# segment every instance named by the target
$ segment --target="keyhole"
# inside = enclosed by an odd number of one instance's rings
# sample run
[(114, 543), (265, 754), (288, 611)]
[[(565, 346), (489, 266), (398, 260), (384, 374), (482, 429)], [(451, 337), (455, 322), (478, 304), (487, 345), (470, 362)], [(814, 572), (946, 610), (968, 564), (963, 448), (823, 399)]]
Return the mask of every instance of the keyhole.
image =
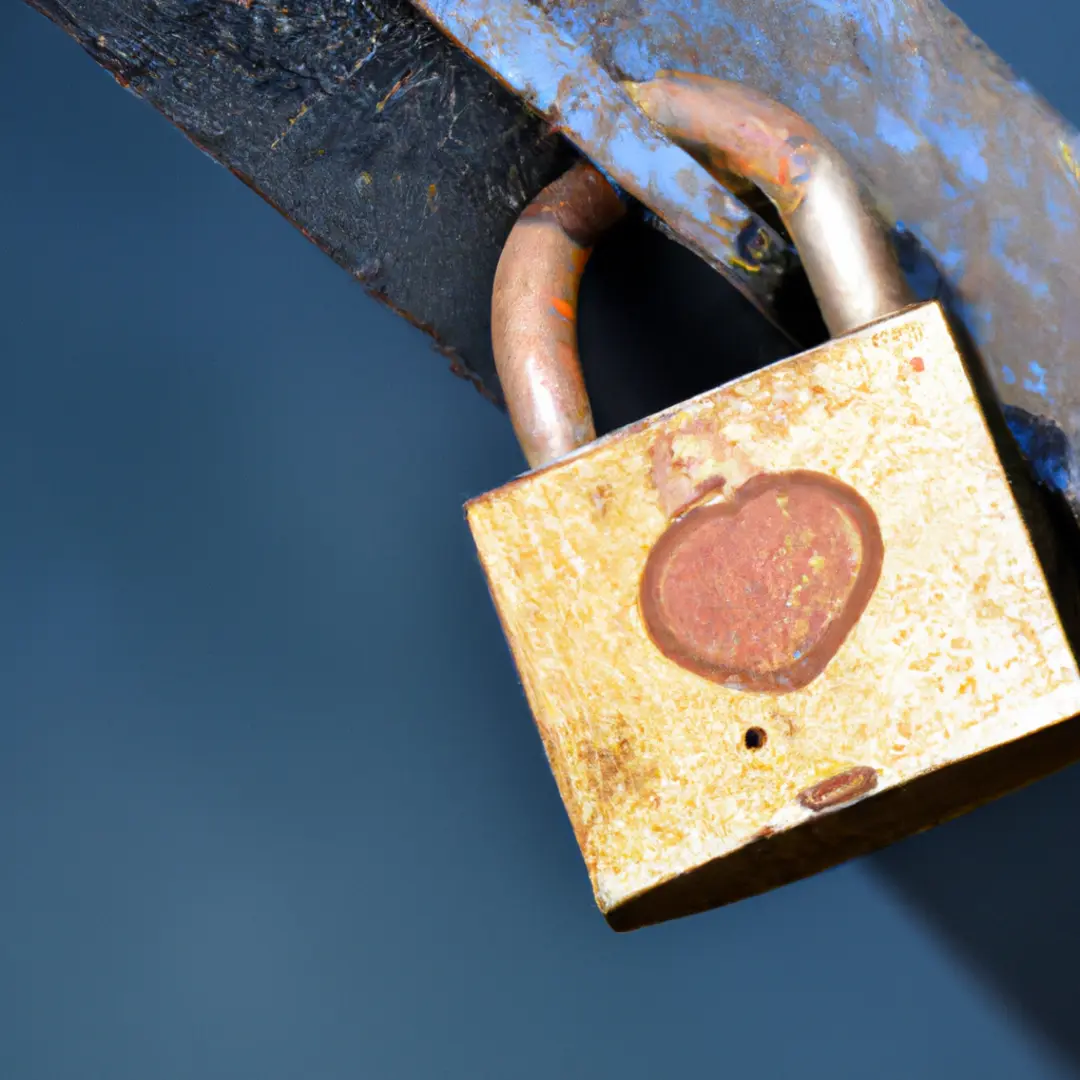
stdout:
[(744, 738), (744, 743), (747, 749), (752, 750), (763, 748), (767, 740), (767, 734), (761, 727), (751, 727), (746, 732)]

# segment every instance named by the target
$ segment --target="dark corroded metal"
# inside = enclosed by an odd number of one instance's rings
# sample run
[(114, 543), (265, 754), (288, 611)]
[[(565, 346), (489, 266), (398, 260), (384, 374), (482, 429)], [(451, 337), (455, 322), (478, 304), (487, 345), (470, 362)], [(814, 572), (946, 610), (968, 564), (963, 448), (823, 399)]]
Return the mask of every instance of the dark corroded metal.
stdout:
[(589, 164), (581, 162), (540, 193), (523, 212), (504, 247), (496, 273), (492, 299), (492, 345), (497, 370), (514, 429), (530, 467), (537, 468), (595, 439), (595, 427), (578, 355), (577, 336), (578, 298), (582, 274), (596, 240), (624, 215), (626, 207), (610, 184)]
[[(432, 335), (458, 374), (467, 376), (496, 404), (503, 399), (490, 348), (490, 287), (502, 246), (523, 206), (574, 161), (574, 151), (559, 134), (434, 28), (407, 0), (69, 0), (28, 0), (67, 31), (124, 86), (153, 104), (201, 147), (272, 204), (379, 299)], [(735, 351), (752, 364), (776, 359), (795, 341), (813, 344), (818, 330), (803, 288), (780, 279), (780, 262), (791, 253), (761, 223), (721, 191), (710, 203), (749, 225), (736, 238), (764, 268), (745, 288), (760, 293), (774, 323), (789, 328), (786, 334), (759, 319), (739, 297), (720, 290), (714, 302), (742, 344)], [(654, 141), (716, 187), (685, 153), (653, 134)], [(725, 233), (736, 227), (726, 218), (705, 228)], [(649, 222), (672, 236), (672, 231), (654, 216)], [(639, 244), (655, 250), (652, 237)]]
[(981, 357), (1020, 442), (1044, 481), (1069, 494), (1080, 515), (1080, 372), (1073, 343), (1080, 335), (1080, 263), (1074, 255), (1080, 221), (1080, 137), (937, 0), (545, 0), (542, 6), (529, 0), (419, 0), (436, 21), (491, 69), (567, 130), (603, 169), (624, 161), (622, 143), (590, 139), (589, 123), (574, 113), (574, 126), (552, 108), (556, 99), (535, 92), (548, 81), (546, 38), (595, 62), (596, 76), (579, 64), (573, 89), (579, 101), (606, 100), (608, 80), (649, 81), (662, 71), (684, 71), (738, 80), (790, 106), (816, 126), (859, 171), (876, 208), (892, 228), (919, 298), (941, 297)]
[(458, 373), (469, 374), (490, 397), (500, 397), (488, 340), (491, 284), (500, 251), (516, 217), (532, 196), (566, 169), (575, 157), (563, 140), (451, 43), (404, 0), (35, 0), (31, 4), (62, 26), (125, 87), (150, 102), (202, 148), (263, 196), (378, 298), (429, 331), (448, 352)]

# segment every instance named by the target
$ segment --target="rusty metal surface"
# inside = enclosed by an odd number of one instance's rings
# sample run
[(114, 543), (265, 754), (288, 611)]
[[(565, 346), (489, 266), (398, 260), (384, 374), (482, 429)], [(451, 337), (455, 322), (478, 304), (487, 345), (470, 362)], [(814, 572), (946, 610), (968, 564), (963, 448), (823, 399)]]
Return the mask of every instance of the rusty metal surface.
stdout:
[[(860, 173), (877, 209), (892, 227), (913, 285), (921, 298), (939, 297), (981, 357), (1024, 453), (1046, 483), (1068, 495), (1080, 515), (1080, 372), (1072, 342), (1080, 335), (1080, 265), (1074, 254), (1080, 217), (1080, 136), (937, 0), (580, 0), (419, 0), (440, 26), (568, 133), (604, 169), (647, 168), (627, 157), (623, 141), (596, 139), (588, 109), (563, 114), (551, 84), (551, 49), (576, 56), (571, 89), (577, 100), (603, 102), (609, 110), (611, 80), (647, 81), (666, 69), (739, 80), (793, 108), (823, 131)], [(670, 186), (667, 192), (692, 214), (693, 199)]]
[(863, 766), (850, 769), (822, 781), (800, 794), (799, 801), (806, 809), (819, 813), (854, 800), (867, 794), (877, 787), (877, 772), (872, 768)]
[(722, 169), (723, 175), (746, 178), (772, 202), (795, 245), (829, 331), (838, 337), (912, 305), (913, 295), (898, 264), (895, 249), (879, 218), (869, 209), (858, 181), (847, 162), (816, 128), (792, 110), (743, 84), (697, 75), (665, 75), (645, 83), (624, 83), (632, 98), (664, 133), (699, 157)]
[(874, 511), (859, 493), (830, 477), (812, 472), (798, 471), (776, 475), (755, 475), (725, 500), (725, 486), (672, 522), (651, 550), (642, 573), (640, 608), (644, 625), (657, 648), (675, 664), (732, 690), (782, 694), (808, 686), (828, 666), (868, 604), (879, 579), (884, 555), (880, 530)]

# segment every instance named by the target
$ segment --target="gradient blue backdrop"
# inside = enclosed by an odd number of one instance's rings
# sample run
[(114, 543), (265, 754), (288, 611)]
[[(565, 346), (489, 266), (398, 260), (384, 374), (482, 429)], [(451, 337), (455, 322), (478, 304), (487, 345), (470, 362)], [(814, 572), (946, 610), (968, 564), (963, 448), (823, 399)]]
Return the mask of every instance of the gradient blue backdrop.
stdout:
[[(1080, 948), (1075, 828), (1080, 819), (1080, 775), (1074, 770), (885, 853), (733, 908), (620, 938), (600, 919), (473, 556), (460, 504), (518, 471), (521, 462), (505, 419), (448, 371), (420, 334), (381, 308), (264, 204), (92, 64), (62, 33), (17, 3), (7, 3), (0, 33), (0, 1060), (1, 1080), (354, 1080), (358, 1078), (652, 1078), (1043, 1080), (1080, 1074), (1080, 1021), (1073, 1014)], [(1080, 121), (1080, 76), (1072, 58), (1080, 8), (1063, 0), (955, 0), (954, 7), (1074, 121)]]

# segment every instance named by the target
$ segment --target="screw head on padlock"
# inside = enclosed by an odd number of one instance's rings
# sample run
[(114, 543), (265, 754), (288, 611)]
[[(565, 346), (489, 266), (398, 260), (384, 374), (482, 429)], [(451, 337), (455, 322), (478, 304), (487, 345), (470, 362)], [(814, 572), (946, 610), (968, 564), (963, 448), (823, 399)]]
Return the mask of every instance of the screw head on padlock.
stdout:
[(493, 351), (510, 414), (532, 472), (467, 504), (467, 517), (492, 594), (602, 911), (615, 929), (629, 929), (725, 904), (788, 882), (922, 829), (1033, 778), (1080, 749), (1066, 721), (1080, 712), (1080, 672), (960, 353), (938, 303), (914, 305), (886, 235), (839, 153), (792, 111), (737, 84), (681, 74), (627, 87), (637, 103), (673, 138), (716, 169), (746, 178), (772, 200), (796, 245), (833, 340), (596, 441), (576, 345), (576, 291), (593, 242), (624, 212), (616, 193), (590, 165), (578, 165), (534, 200), (511, 233), (496, 274), (492, 311)]

